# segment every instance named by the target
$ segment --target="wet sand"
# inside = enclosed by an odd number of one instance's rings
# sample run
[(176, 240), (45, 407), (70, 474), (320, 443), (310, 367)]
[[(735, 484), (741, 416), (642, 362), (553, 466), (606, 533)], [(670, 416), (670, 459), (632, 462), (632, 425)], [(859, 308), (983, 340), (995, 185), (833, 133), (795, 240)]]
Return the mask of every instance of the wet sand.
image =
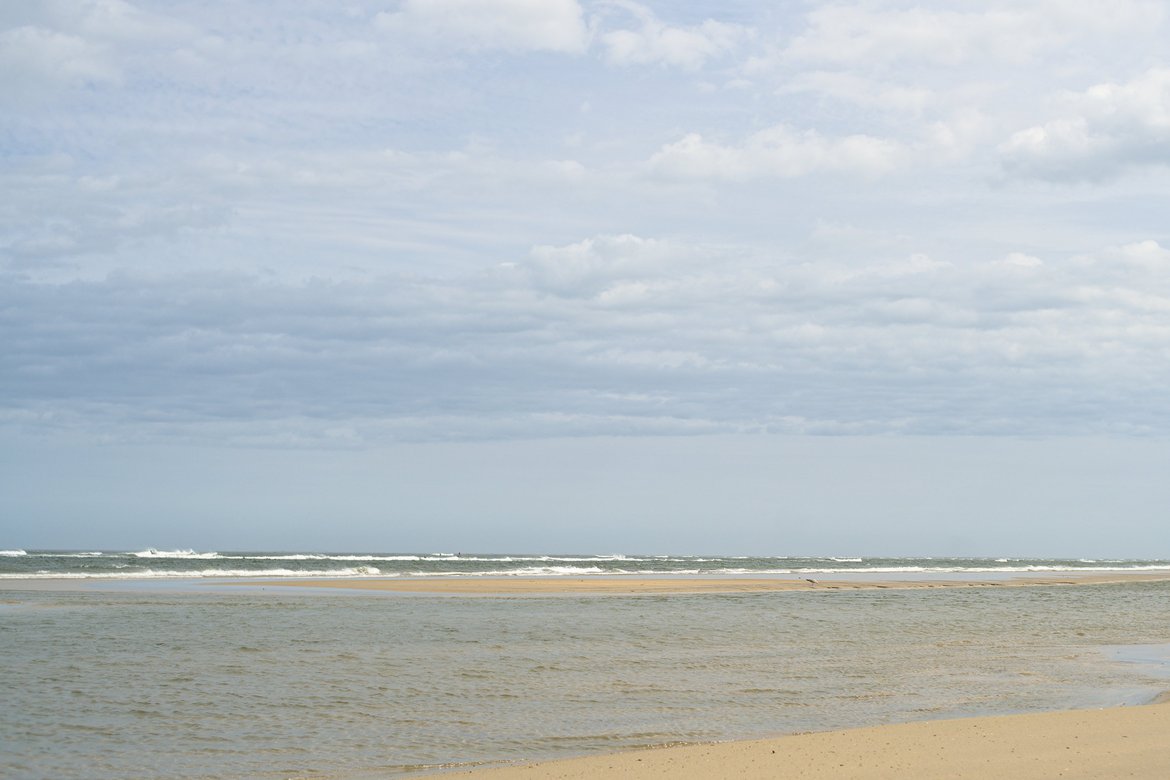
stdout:
[(647, 780), (651, 778), (771, 780), (941, 780), (948, 777), (984, 780), (1056, 778), (1082, 780), (1114, 780), (1118, 778), (1161, 780), (1170, 776), (1170, 705), (1156, 705), (911, 723), (832, 732), (792, 735), (774, 739), (654, 749), (512, 767), (466, 771), (444, 776), (470, 777), (476, 780)]

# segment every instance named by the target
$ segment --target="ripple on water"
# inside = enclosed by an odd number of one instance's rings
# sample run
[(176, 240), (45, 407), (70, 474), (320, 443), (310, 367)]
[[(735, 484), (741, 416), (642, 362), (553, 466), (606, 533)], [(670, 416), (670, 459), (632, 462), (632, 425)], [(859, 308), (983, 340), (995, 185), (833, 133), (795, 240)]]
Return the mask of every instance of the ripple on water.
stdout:
[(1156, 693), (1170, 676), (1165, 626), (1170, 624), (1170, 590), (1146, 585), (1068, 588), (712, 595), (642, 599), (636, 597), (511, 599), (280, 593), (186, 594), (26, 592), (5, 599), (0, 644), (0, 687), (6, 695), (0, 730), (9, 735), (0, 763), (0, 776), (84, 776), (102, 780), (140, 775), (143, 752), (159, 757), (150, 770), (159, 778), (270, 777), (274, 766), (291, 775), (395, 774), (680, 742), (706, 741), (914, 719), (1117, 703)]

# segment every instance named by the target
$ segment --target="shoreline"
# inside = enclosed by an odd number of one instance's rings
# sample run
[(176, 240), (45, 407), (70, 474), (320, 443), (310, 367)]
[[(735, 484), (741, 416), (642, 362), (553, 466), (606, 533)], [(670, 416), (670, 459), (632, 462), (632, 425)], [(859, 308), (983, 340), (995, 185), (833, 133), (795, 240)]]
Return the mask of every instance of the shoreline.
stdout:
[(980, 780), (1057, 778), (1104, 779), (1122, 777), (1157, 780), (1170, 776), (1170, 751), (1165, 748), (1165, 736), (1170, 730), (1170, 708), (1162, 695), (1153, 703), (1136, 706), (910, 722), (835, 731), (793, 734), (764, 739), (666, 747), (516, 765), (447, 771), (440, 775), (485, 780), (577, 780), (621, 778), (631, 780), (672, 777), (693, 780), (708, 778), (743, 778), (747, 780), (772, 780), (777, 777), (805, 780), (939, 780), (943, 778), (975, 778)]
[(1062, 572), (1046, 576), (1027, 576), (980, 579), (888, 579), (853, 578), (824, 579), (741, 577), (625, 577), (603, 576), (577, 577), (520, 577), (498, 578), (438, 577), (422, 579), (392, 578), (338, 578), (235, 581), (236, 585), (349, 589), (353, 590), (460, 595), (572, 595), (576, 594), (647, 595), (721, 594), (805, 591), (887, 590), (1102, 585), (1170, 581), (1170, 572), (1119, 573), (1079, 575)]

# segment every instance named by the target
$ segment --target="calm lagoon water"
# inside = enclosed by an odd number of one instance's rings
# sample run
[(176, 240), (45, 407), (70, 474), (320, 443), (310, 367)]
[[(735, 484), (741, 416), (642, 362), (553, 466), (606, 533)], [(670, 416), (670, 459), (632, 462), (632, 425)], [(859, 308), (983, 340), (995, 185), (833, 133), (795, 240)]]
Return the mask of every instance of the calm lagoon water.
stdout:
[(457, 766), (557, 757), (670, 743), (721, 740), (930, 718), (1142, 703), (1167, 686), (1166, 645), (1170, 640), (1170, 583), (977, 589), (837, 591), (713, 595), (464, 597), (230, 586), (205, 581), (155, 582), (37, 584), (31, 589), (0, 585), (0, 776), (7, 778), (391, 778)]

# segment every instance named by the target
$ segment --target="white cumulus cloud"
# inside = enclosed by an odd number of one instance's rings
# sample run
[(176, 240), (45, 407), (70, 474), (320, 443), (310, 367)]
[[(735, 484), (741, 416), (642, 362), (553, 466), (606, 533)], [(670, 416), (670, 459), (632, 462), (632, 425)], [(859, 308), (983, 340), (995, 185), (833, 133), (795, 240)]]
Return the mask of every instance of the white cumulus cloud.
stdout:
[(1101, 83), (1079, 93), (1064, 95), (1061, 101), (1068, 113), (1047, 122), (1018, 131), (999, 147), (1004, 168), (1013, 174), (1056, 180), (1097, 180), (1115, 176), (1130, 168), (1170, 164), (1170, 68), (1153, 68), (1127, 83)]

